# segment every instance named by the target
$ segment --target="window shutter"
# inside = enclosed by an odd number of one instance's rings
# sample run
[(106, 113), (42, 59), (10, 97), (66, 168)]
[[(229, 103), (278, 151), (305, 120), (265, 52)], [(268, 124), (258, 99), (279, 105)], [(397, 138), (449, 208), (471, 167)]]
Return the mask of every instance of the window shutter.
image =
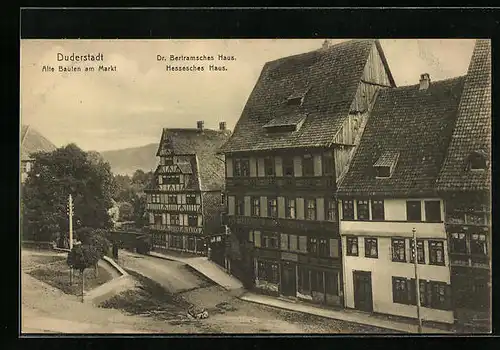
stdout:
[(150, 213), (149, 214), (149, 220), (150, 224), (154, 224), (154, 214)]
[(162, 182), (163, 177), (161, 175), (159, 176), (158, 177), (158, 184), (161, 184), (159, 185), (163, 184), (163, 180)]
[(282, 177), (283, 175), (283, 171), (282, 158), (278, 156), (276, 156), (275, 159), (275, 173), (277, 177)]
[(231, 158), (226, 158), (226, 176), (229, 178), (233, 177), (233, 159)]
[(233, 196), (228, 196), (228, 215), (235, 215), (235, 197)]
[(291, 251), (295, 251), (298, 250), (297, 243), (297, 236), (295, 235), (289, 235), (289, 246)]
[(329, 245), (330, 251), (330, 257), (337, 258), (339, 257), (339, 244), (338, 239), (330, 239)]
[(203, 227), (203, 219), (202, 215), (198, 215), (197, 217), (197, 221), (198, 227)]
[(294, 173), (295, 177), (302, 177), (302, 158), (299, 156), (295, 156), (293, 159), (294, 169)]
[(304, 198), (296, 198), (296, 215), (297, 219), (302, 220), (304, 219), (304, 213), (305, 215), (304, 208)]
[(260, 177), (264, 177), (265, 175), (264, 158), (258, 158), (257, 161), (257, 168), (258, 176)]
[(316, 154), (313, 156), (314, 162), (314, 176), (322, 176), (322, 159), (321, 154)]
[(299, 236), (299, 251), (303, 252), (307, 252), (307, 237), (305, 236)]
[(251, 200), (250, 196), (245, 196), (244, 199), (244, 215), (246, 216), (250, 216), (251, 214)]
[(260, 199), (260, 207), (261, 205), (260, 211), (261, 217), (266, 217), (268, 216), (267, 209), (267, 197), (265, 196), (261, 196)]
[(277, 199), (278, 213), (278, 217), (281, 218), (285, 218), (285, 198), (283, 197), (278, 197)]
[(164, 212), (162, 215), (162, 224), (165, 225), (166, 225), (166, 215)]
[(288, 235), (286, 234), (281, 234), (280, 237), (280, 244), (281, 250), (289, 251), (288, 250)]
[(196, 204), (200, 204), (200, 195), (198, 194), (195, 195), (196, 200)]
[(261, 235), (260, 231), (254, 231), (254, 239), (255, 247), (261, 247)]
[(316, 208), (317, 214), (316, 216), (317, 220), (321, 221), (325, 220), (325, 201), (323, 197), (320, 197), (316, 198)]
[(257, 159), (254, 157), (250, 157), (250, 177), (257, 177)]
[(249, 236), (248, 238), (249, 242), (254, 242), (254, 235), (253, 237), (254, 232), (253, 230), (249, 230)]

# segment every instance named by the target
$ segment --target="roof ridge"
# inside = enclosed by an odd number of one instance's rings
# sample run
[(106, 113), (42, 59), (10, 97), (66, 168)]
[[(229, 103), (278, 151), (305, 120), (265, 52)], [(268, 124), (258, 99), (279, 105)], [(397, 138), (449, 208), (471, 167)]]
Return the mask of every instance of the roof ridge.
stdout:
[(26, 129), (23, 136), (22, 135), (21, 146), (22, 146), (30, 129), (30, 125), (25, 125), (26, 127)]

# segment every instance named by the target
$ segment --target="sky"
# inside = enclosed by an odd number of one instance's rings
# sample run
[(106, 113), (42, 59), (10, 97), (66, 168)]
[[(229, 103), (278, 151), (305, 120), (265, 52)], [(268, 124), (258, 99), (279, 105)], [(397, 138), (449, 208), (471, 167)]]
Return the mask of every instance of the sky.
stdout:
[[(21, 123), (30, 125), (59, 147), (74, 142), (83, 149), (100, 151), (135, 147), (158, 142), (164, 127), (196, 127), (196, 121), (203, 120), (206, 128), (218, 128), (219, 121), (226, 121), (228, 129), (233, 129), (266, 61), (314, 50), (321, 47), (324, 39), (264, 39), (214, 40), (21, 40)], [(475, 40), (467, 39), (380, 39), (381, 44), (397, 86), (417, 84), (421, 73), (429, 73), (432, 81), (450, 78), (466, 74)], [(102, 53), (104, 62), (61, 62), (57, 60), (58, 53), (82, 55)], [(170, 55), (179, 56), (202, 55), (215, 56), (215, 61), (169, 61)], [(180, 66), (193, 64), (206, 67), (204, 71), (166, 71), (166, 65)], [(59, 72), (59, 65), (67, 67), (80, 67), (82, 72)], [(208, 71), (209, 64), (226, 67), (227, 71)], [(101, 64), (105, 66), (116, 66), (116, 71), (96, 71)], [(233, 61), (217, 61), (218, 54), (235, 57)], [(95, 72), (85, 72), (83, 67), (95, 67)], [(43, 71), (44, 66), (54, 67), (55, 71)], [(158, 61), (158, 55), (164, 56), (168, 61)], [(332, 45), (345, 40), (331, 39)]]

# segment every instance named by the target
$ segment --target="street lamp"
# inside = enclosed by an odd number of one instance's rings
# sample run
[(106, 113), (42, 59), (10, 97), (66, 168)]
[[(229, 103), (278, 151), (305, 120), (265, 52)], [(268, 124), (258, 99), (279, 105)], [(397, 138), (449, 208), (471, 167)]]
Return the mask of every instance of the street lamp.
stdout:
[(418, 253), (416, 234), (416, 229), (414, 228), (412, 229), (413, 239), (413, 249), (412, 249), (414, 265), (414, 275), (416, 283), (415, 282), (416, 296), (417, 313), (418, 323), (418, 334), (422, 333), (422, 322), (420, 310), (421, 306), (420, 297), (420, 285), (418, 275), (418, 262), (417, 251)]

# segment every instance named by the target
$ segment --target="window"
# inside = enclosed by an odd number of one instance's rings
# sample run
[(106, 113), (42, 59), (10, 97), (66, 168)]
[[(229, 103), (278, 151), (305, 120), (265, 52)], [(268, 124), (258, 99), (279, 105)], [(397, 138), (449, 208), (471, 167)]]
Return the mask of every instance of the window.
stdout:
[(464, 233), (452, 233), (450, 243), (451, 243), (450, 252), (453, 253), (463, 254), (467, 254), (466, 234)]
[(178, 175), (168, 175), (163, 177), (163, 182), (166, 184), (179, 184), (180, 182), (180, 176)]
[(441, 222), (441, 210), (440, 201), (426, 201), (424, 202), (425, 208), (426, 222)]
[(152, 194), (151, 201), (152, 199), (152, 203), (160, 203), (160, 194)]
[(302, 97), (294, 97), (292, 98), (288, 98), (287, 100), (287, 104), (290, 105), (294, 106), (298, 106), (302, 104)]
[(331, 152), (327, 152), (329, 153), (324, 153), (322, 157), (322, 167), (323, 175), (333, 175), (334, 173), (334, 166), (333, 153)]
[(168, 195), (167, 198), (167, 203), (170, 204), (177, 204), (177, 195)]
[(251, 212), (252, 216), (260, 216), (260, 198), (258, 197), (254, 197), (253, 196), (251, 204), (252, 202)]
[(296, 206), (295, 199), (293, 198), (286, 198), (286, 210), (285, 214), (286, 218), (295, 219), (296, 217)]
[(172, 225), (179, 226), (180, 224), (180, 218), (178, 214), (170, 214), (170, 224)]
[(381, 200), (372, 199), (371, 201), (372, 215), (372, 220), (379, 220), (383, 221), (385, 219), (384, 208), (384, 202), (385, 201)]
[(435, 265), (444, 265), (444, 243), (441, 241), (429, 241), (429, 260), (430, 264)]
[(239, 197), (236, 197), (235, 201), (236, 203), (236, 215), (244, 215), (244, 202), (243, 198)]
[(406, 202), (407, 216), (407, 221), (421, 221), (421, 202), (419, 201), (408, 201)]
[(289, 235), (289, 240), (288, 238), (289, 246), (289, 250), (292, 251), (297, 251), (298, 249), (298, 236), (294, 235)]
[(188, 247), (187, 248), (188, 250), (193, 251), (195, 250), (195, 238), (193, 237), (188, 237), (187, 244)]
[(336, 206), (336, 202), (334, 198), (327, 198), (325, 199), (326, 203), (326, 220), (329, 221), (336, 221), (336, 214), (337, 210)]
[(354, 208), (353, 201), (351, 200), (343, 200), (342, 203), (343, 220), (354, 220)]
[(473, 255), (487, 255), (486, 236), (485, 234), (472, 234), (471, 236), (470, 247), (472, 256)]
[(372, 258), (377, 258), (378, 256), (378, 248), (377, 239), (375, 238), (365, 238), (365, 257)]
[(406, 278), (400, 277), (392, 277), (393, 298), (393, 302), (396, 303), (404, 304), (408, 304), (410, 300), (409, 299), (408, 281)]
[(318, 253), (318, 247), (317, 238), (313, 237), (309, 237), (308, 240), (308, 246), (307, 251), (312, 254), (317, 255)]
[(352, 256), (358, 256), (358, 241), (357, 237), (347, 237), (347, 255)]
[(365, 221), (369, 220), (369, 213), (368, 200), (358, 200), (357, 203), (357, 216), (358, 220)]
[(482, 154), (478, 152), (473, 152), (469, 157), (469, 169), (472, 170), (483, 170), (487, 168), (487, 166), (486, 157)]
[(250, 174), (250, 166), (249, 159), (234, 159), (233, 162), (234, 176), (237, 177), (248, 177)]
[(395, 239), (393, 238), (391, 244), (392, 242), (392, 261), (395, 262), (406, 262), (406, 254), (405, 239)]
[(277, 203), (277, 199), (275, 198), (268, 198), (268, 216), (271, 217), (275, 218), (278, 216)]
[(264, 164), (265, 176), (275, 176), (275, 166), (274, 157), (265, 157), (264, 160)]
[(193, 227), (197, 227), (198, 225), (198, 216), (196, 215), (188, 215), (188, 226)]
[(273, 232), (263, 232), (262, 235), (262, 245), (260, 245), (264, 248), (268, 248), (277, 249), (279, 248), (278, 239), (278, 234)]
[(313, 156), (309, 154), (305, 154), (307, 155), (304, 155), (302, 160), (303, 176), (314, 176), (314, 163)]
[(279, 278), (278, 265), (275, 263), (264, 261), (258, 261), (258, 279), (261, 280), (267, 281), (267, 282), (276, 284), (279, 283)]
[(321, 238), (319, 239), (318, 250), (319, 250), (318, 252), (320, 257), (328, 257), (330, 256), (329, 252), (329, 248), (328, 241), (326, 238)]
[(174, 164), (173, 159), (173, 157), (165, 157), (164, 160), (164, 164), (168, 166), (171, 165), (173, 165)]
[(324, 293), (323, 275), (323, 271), (311, 270), (311, 291), (315, 292)]
[(432, 291), (431, 304), (432, 308), (439, 309), (445, 309), (443, 310), (449, 309), (449, 298), (447, 289), (450, 287), (446, 283), (438, 282), (430, 282)]
[(338, 284), (338, 274), (334, 272), (326, 272), (325, 275), (325, 283), (326, 291), (325, 289), (326, 294), (333, 295), (338, 295), (339, 289)]
[(293, 157), (283, 157), (282, 163), (283, 167), (283, 172), (284, 176), (294, 176), (294, 164)]
[(306, 202), (306, 220), (316, 220), (316, 200), (314, 199), (307, 199)]
[[(417, 240), (417, 262), (420, 264), (425, 264), (425, 262), (424, 241), (422, 240)], [(409, 262), (414, 262), (415, 257), (414, 250), (414, 242), (412, 238), (410, 241), (411, 257), (411, 261)]]
[(375, 169), (377, 178), (389, 178), (391, 175), (390, 171), (390, 167), (386, 166), (376, 166)]
[(306, 295), (310, 293), (310, 270), (300, 265), (299, 264), (298, 271), (298, 292)]
[(191, 205), (196, 204), (196, 195), (194, 194), (187, 194), (186, 197), (186, 204)]

